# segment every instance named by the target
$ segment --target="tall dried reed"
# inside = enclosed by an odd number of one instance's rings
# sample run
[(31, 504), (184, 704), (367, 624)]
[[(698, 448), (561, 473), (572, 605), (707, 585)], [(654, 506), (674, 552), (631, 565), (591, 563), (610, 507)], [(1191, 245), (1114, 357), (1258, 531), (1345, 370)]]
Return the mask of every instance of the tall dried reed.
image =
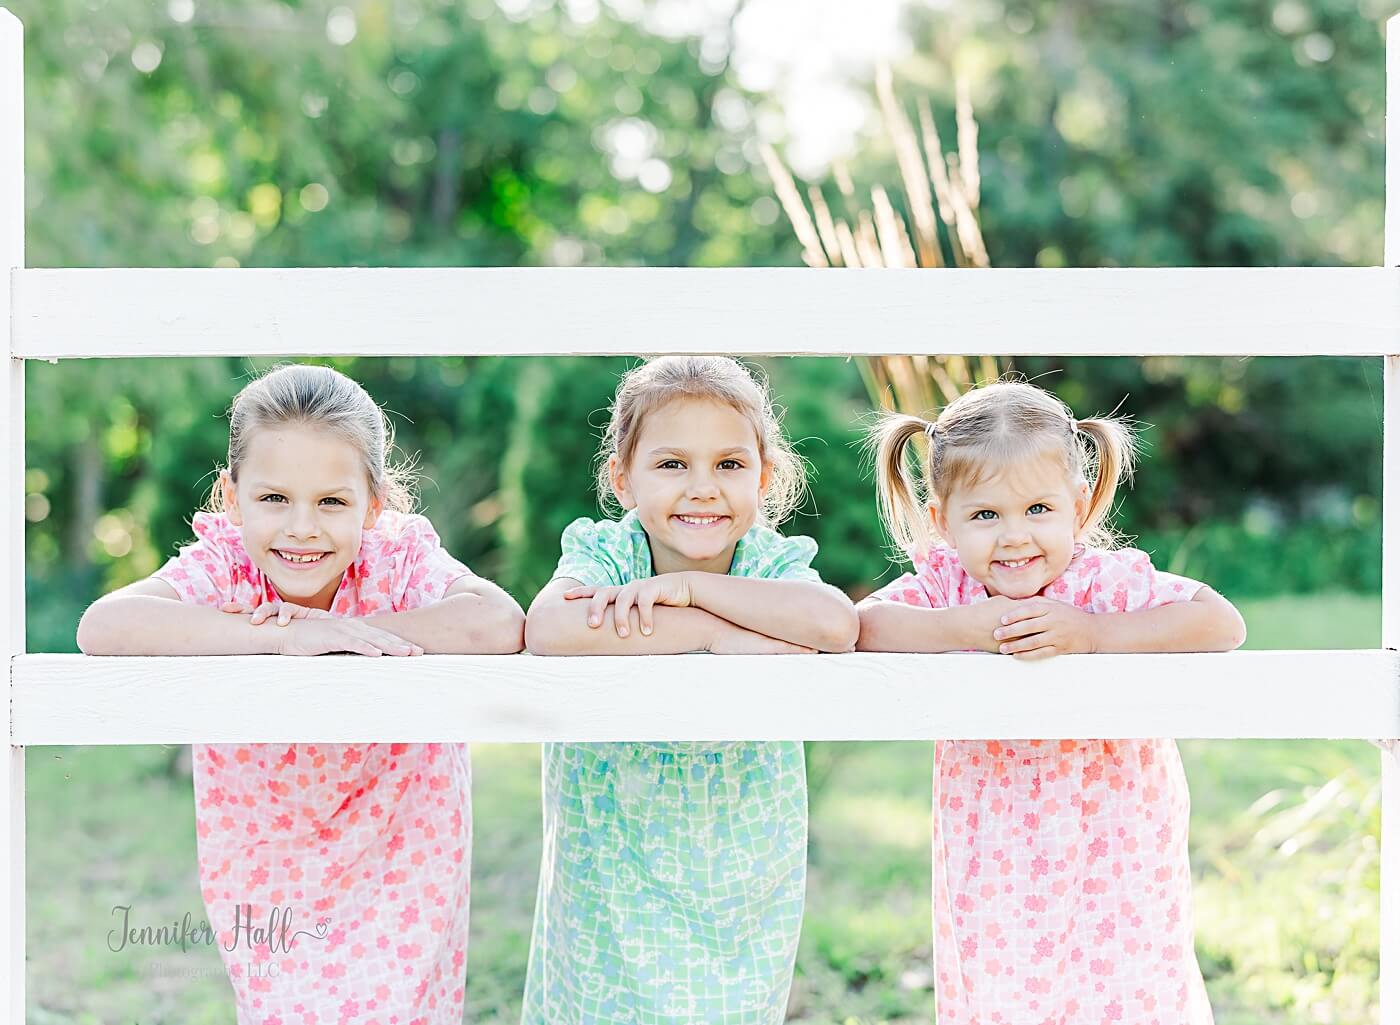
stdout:
[[(902, 213), (883, 186), (871, 187), (868, 207), (863, 204), (844, 165), (832, 168), (840, 213), (834, 213), (822, 186), (809, 185), (804, 196), (779, 154), (765, 143), (761, 153), (777, 196), (802, 247), (803, 261), (813, 268), (986, 268), (990, 264), (979, 221), (980, 173), (977, 149), (978, 128), (966, 83), (959, 80), (956, 92), (956, 151), (945, 155), (927, 100), (918, 99), (918, 132), (895, 93), (891, 70), (882, 66), (876, 71), (876, 92), (902, 187)], [(1004, 369), (998, 359), (947, 354), (857, 357), (857, 363), (872, 400), (884, 409), (930, 415), (978, 382), (996, 380)]]

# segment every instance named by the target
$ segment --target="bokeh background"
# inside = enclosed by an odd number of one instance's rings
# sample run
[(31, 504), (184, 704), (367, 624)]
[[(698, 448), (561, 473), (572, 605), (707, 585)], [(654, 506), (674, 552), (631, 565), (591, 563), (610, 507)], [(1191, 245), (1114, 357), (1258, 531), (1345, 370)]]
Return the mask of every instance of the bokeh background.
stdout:
[[(858, 197), (883, 184), (901, 216), (909, 213), (873, 89), (877, 61), (889, 63), (901, 105), (927, 100), (945, 140), (956, 139), (954, 92), (963, 81), (980, 126), (981, 228), (996, 266), (1366, 265), (1380, 262), (1382, 217), (1383, 21), (1397, 6), (1388, 0), (1061, 0), (1057, 2), (833, 0), (5, 0), (25, 23), (27, 260), (30, 266), (796, 265), (801, 254), (760, 157), (765, 142), (838, 209), (845, 177)], [(1014, 367), (1060, 393), (1081, 417), (1121, 406), (1143, 423), (1148, 458), (1118, 522), (1163, 567), (1201, 577), (1243, 606), (1254, 647), (1375, 647), (1379, 639), (1380, 362), (1376, 359), (1019, 359)], [(1375, 750), (1357, 742), (1188, 742), (1200, 955), (1220, 1023), (1358, 1023), (1376, 1020), (1378, 782)], [(181, 748), (31, 748), (29, 756), (29, 1022), (231, 1022), (231, 1002), (212, 951), (110, 952), (111, 907), (129, 903), (149, 923), (199, 915), (189, 772)], [(227, 444), (222, 412), (261, 361), (161, 359), (28, 365), (27, 516), (30, 650), (73, 651), (77, 616), (96, 595), (153, 571), (183, 540)], [(561, 527), (596, 510), (589, 466), (621, 359), (335, 359), (392, 412), (404, 454), (418, 456), (422, 503), (453, 551), (527, 604), (552, 571)], [(928, 874), (930, 746), (918, 744), (811, 744), (812, 885), (790, 1017), (804, 1023), (932, 1022)], [(833, 359), (761, 359), (813, 476), (811, 502), (785, 529), (817, 537), (823, 574), (857, 599), (895, 572), (876, 522), (871, 483), (855, 443), (872, 402), (856, 363)], [(511, 1022), (518, 1015), (538, 857), (538, 749), (483, 745), (475, 748), (477, 821), (468, 1021)], [(958, 351), (934, 317), (925, 343)]]

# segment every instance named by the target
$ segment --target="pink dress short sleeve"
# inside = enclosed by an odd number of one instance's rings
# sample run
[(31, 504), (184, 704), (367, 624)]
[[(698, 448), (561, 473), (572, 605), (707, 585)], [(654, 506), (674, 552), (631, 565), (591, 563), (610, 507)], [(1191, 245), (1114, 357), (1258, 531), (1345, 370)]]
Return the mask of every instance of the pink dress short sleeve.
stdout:
[[(939, 1025), (983, 1025), (1052, 1022), (1068, 1025), (1210, 1025), (1212, 1017), (1194, 952), (1190, 872), (1187, 854), (1188, 790), (1176, 746), (1172, 740), (1007, 740), (936, 743), (934, 791), (934, 944)], [(1137, 611), (1192, 598), (1203, 584), (1155, 569), (1143, 551), (1086, 549), (1041, 594), (1096, 614)], [(936, 547), (907, 574), (876, 592), (878, 598), (928, 608), (970, 605), (988, 598), (984, 587), (964, 573), (953, 550)]]
[[(469, 906), (470, 838), (470, 772), (466, 745), (397, 743), (329, 744), (246, 744), (197, 745), (193, 748), (199, 871), (203, 899), (234, 991), (238, 1025), (456, 1025), (462, 1021)], [(471, 572), (444, 550), (429, 521), (389, 512), (364, 537), (332, 603), (333, 616), (362, 616), (419, 608), (441, 599), (454, 580)], [(193, 520), (196, 539), (154, 575), (174, 587), (181, 600), (213, 607), (232, 599), (251, 606), (278, 596), (247, 555), (237, 528), (224, 515), (200, 513)]]

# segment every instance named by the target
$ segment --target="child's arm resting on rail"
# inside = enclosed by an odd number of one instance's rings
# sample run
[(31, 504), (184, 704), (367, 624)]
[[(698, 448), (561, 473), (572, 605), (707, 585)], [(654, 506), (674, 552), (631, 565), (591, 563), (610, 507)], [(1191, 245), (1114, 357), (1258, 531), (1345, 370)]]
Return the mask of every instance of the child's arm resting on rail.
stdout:
[(797, 653), (811, 650), (740, 627), (701, 608), (667, 602), (656, 591), (656, 582), (667, 585), (664, 575), (626, 586), (636, 594), (644, 589), (650, 598), (650, 631), (643, 631), (639, 605), (632, 603), (622, 623), (607, 605), (624, 587), (589, 587), (572, 578), (555, 578), (535, 597), (526, 619), (526, 647), (531, 653), (539, 655), (671, 654), (705, 651), (720, 653)]
[(521, 651), (524, 641), (525, 616), (518, 603), (503, 589), (491, 581), (472, 575), (463, 575), (451, 584), (440, 601), (414, 609), (368, 617), (365, 621), (418, 645), (428, 654), (513, 654)]
[(996, 652), (998, 648), (991, 635), (1015, 603), (1003, 597), (994, 597), (972, 605), (934, 608), (911, 605), (870, 596), (857, 605), (860, 628), (857, 651), (933, 653), (974, 650)]
[(1136, 611), (1092, 614), (1053, 599), (1034, 598), (1016, 602), (1013, 610), (1005, 615), (993, 634), (1001, 652), (1023, 658), (1036, 658), (1065, 653), (1131, 653), (1220, 652), (1233, 650), (1245, 642), (1246, 626), (1236, 607), (1212, 589), (1202, 585), (1191, 599)]
[(153, 577), (132, 583), (97, 600), (85, 612), (78, 627), (77, 644), (85, 654), (117, 656), (164, 656), (266, 654), (314, 654), (343, 651), (369, 655), (409, 655), (422, 652), (413, 643), (361, 620), (320, 618), (295, 619), (284, 629), (269, 621), (255, 626), (251, 614), (232, 615), (218, 608), (184, 602), (169, 583)]
[(848, 652), (854, 648), (859, 631), (859, 621), (854, 607), (846, 595), (833, 586), (813, 580), (771, 579), (732, 576), (712, 573), (682, 573), (692, 605), (752, 630), (822, 652)]

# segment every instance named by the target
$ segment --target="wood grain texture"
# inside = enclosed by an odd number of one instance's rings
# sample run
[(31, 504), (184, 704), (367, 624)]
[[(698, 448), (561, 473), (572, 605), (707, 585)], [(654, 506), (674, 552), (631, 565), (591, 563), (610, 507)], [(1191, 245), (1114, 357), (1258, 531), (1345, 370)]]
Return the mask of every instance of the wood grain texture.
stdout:
[(635, 354), (678, 352), (827, 355), (924, 353), (1098, 355), (1382, 355), (1400, 350), (1400, 272), (1380, 268), (863, 270), (760, 269), (343, 269), (23, 270), (14, 274), (14, 353), (25, 358), (222, 355)]
[(724, 740), (747, 739), (864, 740), (1030, 737), (1400, 737), (1400, 654), (1351, 652), (1251, 652), (1222, 655), (1071, 655), (1035, 664), (978, 654), (628, 657), (432, 656), (409, 660), (326, 657), (96, 658), (72, 655), (27, 655), (16, 661), (13, 688), (17, 740), (27, 744), (101, 744), (247, 742)]

